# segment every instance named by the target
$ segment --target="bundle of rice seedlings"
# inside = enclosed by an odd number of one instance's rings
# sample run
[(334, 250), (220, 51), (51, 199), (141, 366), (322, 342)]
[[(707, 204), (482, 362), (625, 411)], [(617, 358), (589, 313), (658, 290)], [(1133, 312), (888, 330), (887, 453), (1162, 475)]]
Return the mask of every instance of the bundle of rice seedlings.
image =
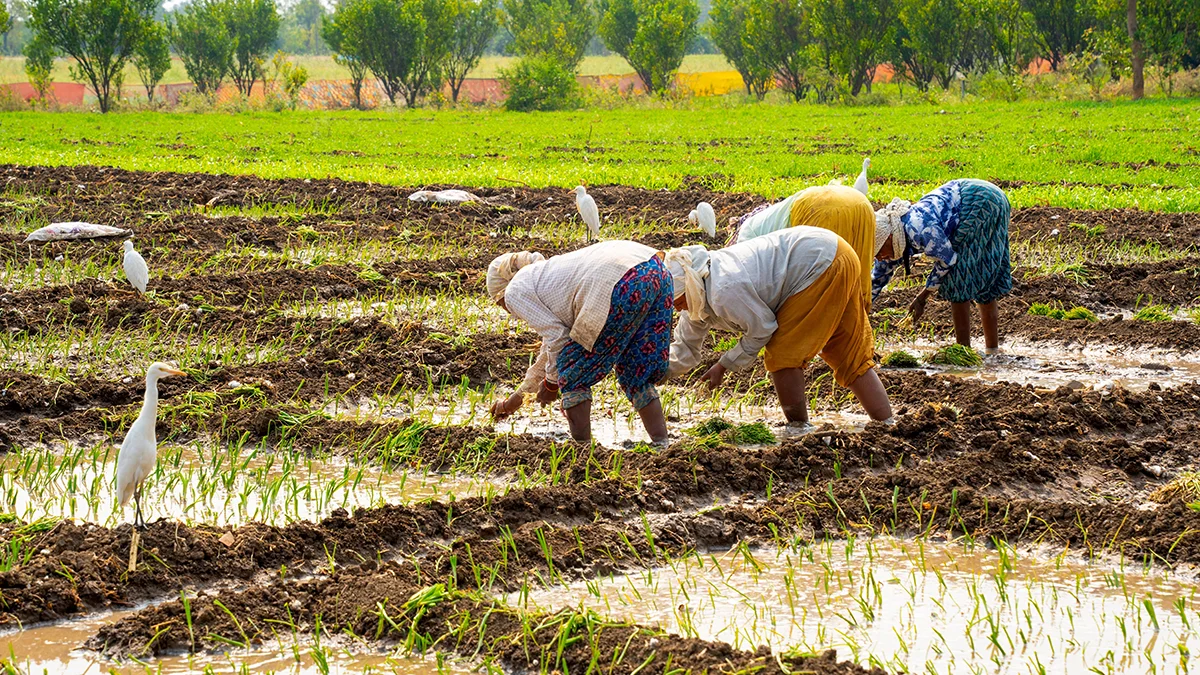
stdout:
[(915, 368), (919, 366), (919, 361), (916, 355), (904, 350), (896, 350), (886, 355), (882, 360), (882, 365), (894, 368)]
[(982, 364), (983, 360), (977, 351), (970, 347), (955, 343), (938, 350), (928, 357), (928, 362), (933, 364), (966, 367), (974, 367)]

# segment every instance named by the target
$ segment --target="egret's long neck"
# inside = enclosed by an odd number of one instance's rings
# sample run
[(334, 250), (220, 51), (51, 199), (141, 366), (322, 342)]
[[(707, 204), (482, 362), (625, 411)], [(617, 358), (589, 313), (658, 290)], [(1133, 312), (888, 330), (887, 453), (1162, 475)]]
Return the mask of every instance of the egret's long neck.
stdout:
[(146, 380), (145, 398), (140, 416), (146, 419), (155, 420), (157, 415), (158, 391), (157, 383), (159, 379), (155, 376), (149, 375)]

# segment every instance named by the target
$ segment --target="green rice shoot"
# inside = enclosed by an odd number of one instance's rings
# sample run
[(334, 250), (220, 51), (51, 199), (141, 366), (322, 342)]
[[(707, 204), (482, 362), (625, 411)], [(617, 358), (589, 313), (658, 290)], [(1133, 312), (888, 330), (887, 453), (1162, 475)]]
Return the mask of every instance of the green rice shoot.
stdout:
[(1148, 322), (1160, 322), (1171, 321), (1173, 318), (1163, 305), (1155, 304), (1151, 304), (1142, 307), (1132, 316), (1132, 320)]

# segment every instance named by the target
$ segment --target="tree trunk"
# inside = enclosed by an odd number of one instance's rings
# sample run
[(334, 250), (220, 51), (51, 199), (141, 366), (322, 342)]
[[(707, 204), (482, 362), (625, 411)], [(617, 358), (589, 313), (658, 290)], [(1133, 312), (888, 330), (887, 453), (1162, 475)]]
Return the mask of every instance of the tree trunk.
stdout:
[(1137, 35), (1138, 26), (1137, 15), (1137, 0), (1127, 0), (1126, 23), (1131, 45), (1131, 59), (1133, 87), (1132, 100), (1138, 100), (1144, 97), (1144, 65), (1145, 59), (1142, 41)]

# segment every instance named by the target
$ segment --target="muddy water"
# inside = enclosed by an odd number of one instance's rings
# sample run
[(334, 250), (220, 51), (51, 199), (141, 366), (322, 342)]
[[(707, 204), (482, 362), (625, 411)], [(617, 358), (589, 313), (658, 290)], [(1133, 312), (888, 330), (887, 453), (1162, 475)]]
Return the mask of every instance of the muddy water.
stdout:
[[(254, 521), (277, 525), (296, 520), (321, 520), (337, 508), (351, 509), (386, 504), (405, 504), (427, 499), (441, 500), (502, 492), (506, 487), (499, 481), (459, 475), (436, 474), (401, 470), (385, 471), (369, 463), (359, 463), (335, 457), (318, 460), (287, 453), (273, 454), (259, 449), (160, 445), (157, 469), (147, 480), (142, 506), (146, 519), (168, 518), (191, 524), (235, 526)], [(11, 450), (0, 461), (0, 509), (29, 522), (45, 516), (70, 518), (110, 526), (133, 517), (132, 501), (123, 509), (115, 502), (115, 469), (117, 448), (109, 446)]]
[[(1146, 350), (1106, 345), (1073, 348), (1005, 339), (999, 354), (985, 356), (983, 366), (976, 368), (930, 367), (927, 372), (939, 372), (990, 381), (1004, 381), (1050, 389), (1075, 383), (1089, 389), (1118, 383), (1131, 390), (1145, 390), (1152, 382), (1167, 387), (1200, 380), (1200, 356), (1154, 350)], [(880, 349), (882, 354), (901, 348), (917, 355), (922, 359), (945, 344), (920, 340), (910, 343), (890, 343)]]
[(837, 650), (840, 658), (851, 658), (865, 666), (878, 665), (889, 671), (944, 673), (1079, 673), (1186, 672), (1200, 636), (1200, 600), (1195, 582), (1131, 567), (1107, 566), (1022, 552), (968, 549), (958, 545), (885, 538), (820, 544), (812, 549), (736, 551), (686, 559), (671, 567), (562, 587), (511, 594), (509, 602), (547, 610), (582, 606), (616, 619), (656, 625), (675, 633), (723, 641), (746, 649), (768, 644), (775, 652)]
[(436, 659), (404, 656), (396, 653), (363, 651), (336, 641), (316, 648), (312, 642), (285, 643), (254, 650), (235, 650), (229, 653), (168, 656), (139, 663), (135, 661), (116, 662), (79, 647), (103, 625), (117, 621), (132, 612), (99, 613), (78, 621), (34, 626), (23, 630), (0, 634), (0, 659), (5, 659), (18, 673), (68, 675), (111, 673), (121, 675), (203, 673), (250, 673), (269, 672), (292, 675), (318, 675), (322, 673), (317, 657), (324, 657), (332, 674), (369, 673), (394, 673), (398, 675), (466, 675), (469, 669), (451, 660), (440, 664)]

